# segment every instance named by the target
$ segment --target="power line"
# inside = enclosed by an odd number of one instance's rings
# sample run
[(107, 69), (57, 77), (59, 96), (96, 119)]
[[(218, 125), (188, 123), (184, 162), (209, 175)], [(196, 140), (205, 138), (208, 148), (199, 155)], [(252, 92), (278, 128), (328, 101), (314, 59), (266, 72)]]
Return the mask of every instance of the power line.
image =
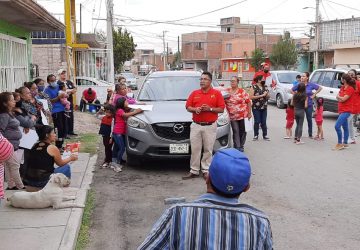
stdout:
[(219, 8), (220, 9), (217, 9), (207, 12), (193, 16), (179, 19), (175, 20), (172, 20), (172, 22), (182, 21), (185, 20), (194, 18), (198, 17), (212, 13), (228, 8), (242, 3), (248, 1), (246, 0), (242, 0), (244, 1), (237, 2), (233, 4)]
[(323, 3), (323, 1), (321, 1), (321, 4), (325, 14), (328, 20), (330, 20), (327, 13)]
[(94, 30), (95, 31), (97, 27), (101, 13), (101, 8), (103, 0), (100, 1), (99, 12), (98, 17), (95, 25)]
[(325, 0), (329, 2), (343, 7), (346, 8), (353, 10), (360, 11), (360, 9), (355, 8), (350, 6), (345, 5), (335, 2), (334, 2), (330, 0)]
[(280, 3), (269, 10), (264, 13), (261, 14), (261, 17), (269, 13), (280, 6), (281, 5), (288, 1), (289, 0), (285, 0), (281, 2)]

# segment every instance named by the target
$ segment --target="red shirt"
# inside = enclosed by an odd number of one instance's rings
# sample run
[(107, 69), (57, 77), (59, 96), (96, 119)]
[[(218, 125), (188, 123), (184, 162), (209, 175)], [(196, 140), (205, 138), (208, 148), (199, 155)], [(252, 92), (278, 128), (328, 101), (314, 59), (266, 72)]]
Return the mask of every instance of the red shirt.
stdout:
[(286, 121), (294, 121), (295, 117), (295, 113), (294, 108), (289, 108), (289, 106), (286, 110)]
[(356, 88), (354, 93), (353, 108), (353, 114), (360, 114), (360, 81), (356, 81)]
[(101, 123), (101, 124), (110, 125), (111, 127), (113, 119), (113, 118), (112, 116), (108, 116), (106, 115), (102, 118)]
[(259, 70), (259, 71), (255, 73), (253, 79), (252, 84), (256, 84), (255, 79), (256, 77), (260, 75), (262, 76), (262, 80), (265, 81), (266, 81), (266, 78), (270, 76), (271, 76), (271, 75), (270, 71), (266, 73), (262, 70)]
[(338, 102), (338, 112), (339, 114), (347, 112), (353, 113), (353, 107), (354, 93), (355, 91), (353, 87), (347, 86), (345, 90), (345, 88), (343, 85), (340, 90), (339, 95), (340, 97), (349, 96), (351, 97), (344, 102)]
[[(224, 99), (220, 91), (219, 91), (212, 88), (206, 93), (205, 93), (200, 89), (192, 92), (187, 100), (186, 104), (186, 108), (191, 107), (200, 107), (204, 104), (208, 105), (212, 108), (225, 108), (225, 104)], [(214, 112), (208, 111), (203, 111), (198, 114), (194, 113), (193, 114), (193, 121), (196, 122), (215, 122), (218, 118), (218, 114)]]
[(319, 106), (321, 107), (317, 107), (315, 110), (315, 120), (316, 122), (320, 122), (323, 121), (323, 106)]
[(126, 123), (123, 117), (124, 112), (125, 114), (124, 110), (120, 109), (119, 108), (116, 112), (115, 116), (113, 132), (115, 134), (120, 134), (125, 135), (126, 131)]
[(91, 95), (89, 94), (87, 89), (83, 91), (83, 95), (85, 99), (89, 102), (93, 102), (96, 98), (96, 94), (95, 90), (92, 89), (92, 93)]

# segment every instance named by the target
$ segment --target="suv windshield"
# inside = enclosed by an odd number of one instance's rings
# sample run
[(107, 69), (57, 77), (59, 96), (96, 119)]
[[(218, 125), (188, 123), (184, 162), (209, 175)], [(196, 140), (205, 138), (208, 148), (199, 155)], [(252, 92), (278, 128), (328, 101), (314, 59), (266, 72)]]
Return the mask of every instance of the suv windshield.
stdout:
[(300, 71), (299, 73), (295, 72), (289, 72), (287, 73), (278, 73), (277, 75), (280, 83), (288, 84), (292, 84), (296, 79), (296, 78), (297, 75), (301, 75)]
[[(139, 94), (139, 101), (186, 101), (191, 92), (200, 88), (199, 81), (200, 76), (169, 76), (165, 77), (151, 77), (147, 78)], [(213, 86), (217, 87), (218, 85), (216, 81), (213, 81)]]

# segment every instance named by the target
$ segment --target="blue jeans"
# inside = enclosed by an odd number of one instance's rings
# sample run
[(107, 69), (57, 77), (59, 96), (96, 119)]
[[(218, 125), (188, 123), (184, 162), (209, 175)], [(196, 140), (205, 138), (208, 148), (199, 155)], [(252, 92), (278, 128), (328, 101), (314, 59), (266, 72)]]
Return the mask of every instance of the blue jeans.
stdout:
[(114, 133), (112, 134), (114, 143), (112, 154), (112, 162), (120, 164), (123, 162), (122, 159), (122, 157), (125, 151), (125, 135), (119, 134), (114, 134)]
[(305, 109), (305, 111), (308, 127), (308, 133), (309, 137), (312, 137), (312, 118), (313, 110), (313, 106), (312, 104), (308, 106), (309, 107)]
[(267, 127), (266, 123), (267, 115), (267, 109), (260, 110), (254, 109), (253, 108), (254, 122), (254, 136), (258, 136), (259, 134), (259, 127), (261, 123), (262, 134), (263, 132), (263, 137), (266, 137), (267, 135)]
[[(349, 112), (345, 112), (340, 114), (335, 124), (335, 129), (337, 133), (338, 139), (338, 144), (348, 144), (349, 133), (348, 120), (347, 120), (350, 115), (350, 113)], [(344, 133), (344, 137), (342, 137), (342, 133), (341, 126), (343, 129)]]

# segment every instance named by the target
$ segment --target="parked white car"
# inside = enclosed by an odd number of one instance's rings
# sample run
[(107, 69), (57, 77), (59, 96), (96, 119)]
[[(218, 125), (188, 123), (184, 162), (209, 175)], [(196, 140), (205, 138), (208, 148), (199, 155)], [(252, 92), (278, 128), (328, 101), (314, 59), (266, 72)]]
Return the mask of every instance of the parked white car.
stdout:
[(283, 70), (279, 70), (277, 71), (271, 71), (272, 79), (276, 82), (276, 86), (275, 88), (271, 88), (271, 86), (268, 86), (270, 91), (270, 99), (268, 100), (275, 102), (277, 107), (282, 109), (283, 108), (287, 105), (288, 101), (288, 100), (292, 98), (291, 89), (293, 87), (293, 83), (296, 79), (296, 75), (301, 75), (301, 72), (295, 71)]

